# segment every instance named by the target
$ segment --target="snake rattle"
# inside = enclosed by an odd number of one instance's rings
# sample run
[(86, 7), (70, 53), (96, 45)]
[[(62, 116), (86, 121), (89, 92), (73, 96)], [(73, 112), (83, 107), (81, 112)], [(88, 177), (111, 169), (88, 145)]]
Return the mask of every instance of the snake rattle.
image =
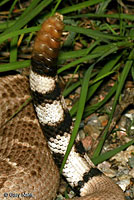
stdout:
[[(29, 84), (28, 80), (24, 75), (18, 74), (13, 74), (0, 77), (0, 111), (1, 109), (0, 122), (1, 127), (0, 132), (0, 199), (11, 199), (11, 197), (15, 197), (15, 199), (26, 199), (49, 200), (54, 199), (59, 185), (59, 174), (57, 166), (60, 166), (63, 160), (71, 135), (73, 124), (68, 110), (65, 104), (64, 99), (61, 95), (60, 88), (58, 82), (56, 62), (60, 45), (60, 39), (64, 26), (62, 16), (58, 14), (55, 14), (44, 22), (40, 31), (39, 31), (35, 40), (31, 61), (32, 67), (31, 66), (29, 81), (34, 104), (34, 109), (32, 103), (28, 105), (12, 119), (8, 120), (13, 114), (26, 100), (29, 96)], [(112, 180), (103, 174), (100, 170), (95, 167), (88, 157), (79, 138), (77, 138), (68, 158), (63, 170), (63, 174), (73, 189), (80, 197), (73, 198), (73, 200), (125, 200), (123, 192)], [(37, 118), (34, 111), (34, 110), (37, 112)]]

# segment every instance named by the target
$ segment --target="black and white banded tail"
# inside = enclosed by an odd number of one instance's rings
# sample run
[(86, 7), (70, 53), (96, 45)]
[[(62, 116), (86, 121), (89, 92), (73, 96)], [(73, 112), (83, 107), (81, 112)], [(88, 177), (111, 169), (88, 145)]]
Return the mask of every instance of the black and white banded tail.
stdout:
[[(47, 19), (43, 24), (41, 29), (38, 33), (35, 42), (32, 57), (32, 64), (30, 76), (30, 85), (35, 107), (36, 112), (43, 131), (48, 141), (48, 144), (53, 154), (56, 163), (59, 167), (63, 160), (70, 139), (73, 126), (71, 117), (67, 108), (65, 104), (64, 99), (61, 94), (58, 82), (56, 61), (58, 56), (58, 52), (60, 47), (60, 40), (62, 32), (64, 25), (62, 21), (62, 16), (56, 13), (54, 16)], [(86, 154), (81, 142), (77, 139), (71, 151), (63, 170), (63, 174), (66, 178), (69, 183), (81, 197), (89, 194), (88, 200), (99, 200), (99, 198), (102, 200), (110, 199), (111, 196), (113, 196), (113, 200), (123, 200), (124, 196), (118, 186), (112, 182), (113, 181), (104, 175), (95, 167)], [(120, 191), (116, 195), (115, 191)], [(109, 194), (106, 192), (109, 191)]]

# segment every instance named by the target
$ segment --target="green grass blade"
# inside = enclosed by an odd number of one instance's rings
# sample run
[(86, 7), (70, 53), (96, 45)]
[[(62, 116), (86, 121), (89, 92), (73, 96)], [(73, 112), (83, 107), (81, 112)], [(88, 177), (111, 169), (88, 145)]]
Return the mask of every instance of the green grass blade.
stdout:
[(54, 7), (51, 13), (51, 16), (53, 16), (61, 2), (63, 1), (61, 0), (57, 0), (56, 6)]
[(86, 48), (84, 49), (72, 51), (63, 52), (61, 51), (58, 58), (60, 60), (64, 60), (65, 58), (65, 60), (74, 58), (81, 57), (88, 54), (86, 54), (88, 48)]
[[(75, 74), (76, 74), (80, 67), (80, 65), (78, 65), (75, 70), (72, 76), (69, 80), (65, 87), (65, 88), (62, 94), (64, 97), (64, 92), (65, 94), (68, 87), (71, 88), (69, 86)], [(68, 89), (68, 91), (69, 91), (69, 90)]]
[(89, 1), (85, 1), (81, 3), (78, 3), (72, 6), (66, 7), (62, 9), (58, 10), (58, 12), (62, 13), (60, 14), (65, 14), (75, 11), (85, 8), (89, 6), (92, 6), (99, 3), (105, 1), (103, 0), (91, 0), (93, 1), (90, 0)]
[(64, 66), (59, 69), (58, 70), (58, 74), (66, 70), (72, 68), (70, 67), (75, 67), (77, 65), (86, 61), (88, 61), (99, 56), (100, 56), (100, 54), (98, 55), (91, 55), (83, 56), (83, 57), (76, 60)]
[(100, 5), (97, 11), (97, 14), (103, 14), (105, 12), (108, 5), (111, 1), (112, 0), (105, 0), (104, 2), (100, 3)]
[[(98, 79), (100, 77), (106, 73), (110, 72), (112, 69), (114, 67), (121, 57), (121, 55), (117, 55), (119, 56), (112, 57), (114, 58), (112, 59), (107, 63), (106, 64), (100, 71), (96, 78)], [(104, 80), (100, 80), (100, 81), (93, 85), (94, 86), (89, 87), (87, 98), (87, 101), (92, 97), (95, 92), (99, 87), (103, 81)], [(74, 116), (77, 110), (78, 106), (78, 102), (76, 102), (70, 111), (72, 117), (73, 116)]]
[(132, 66), (131, 70), (131, 74), (134, 82), (134, 66)]
[(6, 64), (1, 64), (0, 67), (0, 72), (10, 71), (11, 70), (15, 70), (21, 68), (22, 68), (30, 66), (31, 61), (29, 60), (25, 61), (14, 62)]
[[(25, 10), (19, 18), (20, 19), (16, 20), (17, 21), (13, 24), (15, 25), (13, 25), (4, 31), (0, 36), (5, 35), (7, 33), (9, 33), (14, 30), (20, 29), (22, 27), (21, 24), (21, 20), (23, 19), (24, 20), (29, 13), (33, 11), (31, 10), (35, 10), (34, 9), (37, 5), (40, 0), (33, 0), (30, 4)], [(26, 22), (24, 25), (27, 24)]]
[[(20, 16), (20, 18), (16, 21), (16, 23), (11, 26), (12, 26), (5, 30), (5, 32), (2, 33), (2, 34), (0, 35), (0, 38), (6, 34), (11, 33), (13, 31), (17, 30), (23, 27), (25, 25), (38, 14), (47, 6), (52, 2), (52, 0), (47, 0), (46, 2), (45, 0), (41, 1), (41, 3), (35, 7), (35, 5), (38, 4), (36, 3), (37, 2), (37, 0), (36, 1), (34, 1), (30, 4), (30, 6), (26, 9), (26, 11), (24, 11), (24, 13)], [(33, 2), (35, 2), (36, 4), (33, 5)], [(33, 5), (33, 10), (31, 4)]]
[(116, 41), (121, 40), (125, 40), (128, 38), (123, 36), (112, 35), (105, 33), (101, 32), (97, 30), (88, 29), (76, 26), (72, 26), (66, 25), (64, 29), (66, 31), (70, 31), (80, 33), (88, 36), (89, 37), (90, 37), (94, 39), (103, 41), (108, 42), (108, 40), (114, 40)]
[(9, 8), (9, 13), (8, 18), (8, 20), (10, 16), (18, 0), (14, 0), (14, 2), (12, 4), (10, 10)]
[(79, 86), (80, 86), (81, 82), (79, 81), (78, 81), (72, 85), (65, 90), (63, 92), (63, 96), (65, 97), (69, 94)]
[[(98, 57), (102, 55), (101, 53), (105, 53), (106, 51), (110, 51), (109, 50), (114, 48), (117, 47), (117, 49), (128, 47), (134, 46), (133, 45), (133, 44), (127, 41), (125, 43), (124, 41), (122, 42), (111, 43), (104, 45), (99, 45), (97, 46), (96, 44), (96, 47), (92, 45), (94, 49), (92, 49), (92, 52), (90, 48), (91, 47), (79, 50), (71, 51), (67, 52), (63, 52), (61, 51), (58, 58), (59, 61), (64, 60), (80, 57), (87, 56), (85, 55), (89, 54), (89, 50), (90, 52), (91, 60), (93, 57), (93, 59)], [(97, 41), (94, 43), (99, 44), (99, 43), (100, 42), (96, 43)]]
[[(83, 56), (84, 57), (80, 58), (60, 68), (57, 73), (59, 74), (59, 73), (63, 72), (63, 71), (75, 66), (81, 63), (82, 63), (87, 60), (89, 61), (91, 59), (98, 57), (98, 54), (92, 54), (88, 55), (92, 50), (96, 46), (100, 43), (99, 39), (98, 41), (96, 41), (92, 44), (91, 45), (89, 48), (85, 49), (84, 52), (85, 54), (82, 54), (88, 56)], [(79, 53), (83, 52), (83, 51), (78, 51), (78, 54), (77, 51), (74, 51), (75, 55), (76, 58), (76, 55), (82, 56), (81, 54)], [(71, 53), (72, 55), (72, 50), (68, 55), (72, 56)], [(65, 54), (63, 58), (65, 59), (66, 58)], [(61, 58), (62, 57), (58, 58), (61, 59)], [(101, 53), (102, 55), (102, 52)]]
[(88, 18), (113, 18), (118, 19), (121, 20), (119, 19), (134, 21), (134, 15), (132, 14), (117, 13), (113, 14), (102, 14), (94, 13), (96, 14), (92, 13), (87, 13), (89, 14), (83, 14), (72, 16), (66, 17), (66, 19), (70, 19), (68, 18), (74, 19), (87, 17)]
[(105, 129), (98, 145), (95, 151), (94, 150), (93, 158), (97, 157), (100, 153), (106, 138), (108, 131), (110, 125), (112, 120), (113, 116), (118, 100), (121, 93), (121, 91), (124, 85), (126, 79), (133, 63), (133, 59), (132, 59), (134, 54), (134, 50), (132, 50), (129, 56), (128, 61), (127, 61), (121, 74), (119, 83), (117, 87), (117, 89), (114, 100), (113, 104), (112, 109), (108, 123)]
[[(79, 57), (83, 57), (83, 56), (87, 55), (87, 52), (89, 48), (84, 48), (86, 49), (76, 50), (72, 51), (64, 52), (61, 51), (59, 55), (58, 60), (65, 60)], [(99, 51), (94, 53), (94, 51), (93, 51), (89, 54), (93, 56), (93, 58), (98, 56), (99, 54), (100, 56), (100, 52)]]
[(92, 70), (94, 66), (93, 64), (91, 67), (89, 67), (85, 74), (83, 81), (83, 82), (81, 90), (80, 98), (79, 102), (78, 109), (76, 117), (76, 121), (75, 122), (74, 127), (70, 141), (65, 155), (64, 158), (61, 168), (60, 172), (61, 172), (64, 166), (68, 156), (70, 152), (73, 145), (74, 141), (76, 137), (77, 132), (79, 128), (79, 127), (82, 117), (84, 110), (86, 99), (88, 88), (88, 86)]
[(0, 23), (0, 29), (1, 33), (4, 29), (8, 29), (7, 28), (12, 26), (15, 22), (15, 20), (13, 21), (10, 20), (10, 21), (7, 22), (9, 23), (5, 22)]
[(13, 62), (15, 62), (17, 59), (17, 46), (18, 36), (17, 36), (13, 38), (12, 39), (10, 45), (10, 63)]
[(29, 33), (37, 31), (40, 29), (40, 26), (36, 27), (26, 28), (19, 30), (13, 31), (4, 35), (0, 34), (3, 36), (0, 36), (0, 44), (4, 41), (8, 39), (16, 36), (19, 35), (27, 33)]
[(11, 0), (4, 0), (0, 3), (0, 7), (1, 6), (8, 2), (9, 1)]
[(96, 111), (100, 108), (112, 97), (115, 92), (117, 87), (117, 83), (114, 84), (114, 85), (110, 90), (106, 96), (103, 100), (97, 103), (90, 106), (88, 106), (85, 108), (84, 117), (83, 115), (84, 118), (90, 115)]
[(109, 159), (121, 151), (122, 151), (129, 147), (129, 146), (134, 144), (134, 140), (132, 140), (127, 143), (123, 145), (121, 145), (121, 146), (114, 149), (105, 153), (104, 153), (97, 157), (93, 158), (91, 158), (92, 162), (96, 165), (103, 162), (104, 161), (108, 160)]

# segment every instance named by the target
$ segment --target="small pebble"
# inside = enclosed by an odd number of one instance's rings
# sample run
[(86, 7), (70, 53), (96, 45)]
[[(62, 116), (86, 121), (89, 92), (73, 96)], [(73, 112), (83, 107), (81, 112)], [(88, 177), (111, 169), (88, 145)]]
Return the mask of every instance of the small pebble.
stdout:
[(92, 148), (93, 140), (91, 136), (89, 136), (85, 137), (82, 141), (82, 143), (86, 151), (88, 151)]
[(126, 189), (130, 184), (130, 176), (126, 175), (122, 175), (119, 179), (121, 180), (118, 182), (118, 184), (122, 189), (124, 192)]
[(116, 171), (112, 169), (110, 169), (111, 165), (109, 162), (105, 161), (104, 162), (98, 165), (98, 168), (107, 176), (111, 178), (115, 176), (116, 176)]
[(100, 132), (99, 131), (96, 127), (90, 124), (86, 125), (84, 127), (84, 132), (90, 136), (92, 136), (92, 137), (95, 141), (98, 137)]

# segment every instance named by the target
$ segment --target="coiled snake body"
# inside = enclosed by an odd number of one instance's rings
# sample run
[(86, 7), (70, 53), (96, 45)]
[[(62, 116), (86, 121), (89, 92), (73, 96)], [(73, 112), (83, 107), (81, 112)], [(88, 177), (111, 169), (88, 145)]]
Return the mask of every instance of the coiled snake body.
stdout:
[[(30, 76), (30, 81), (31, 93), (33, 97), (35, 110), (37, 114), (39, 121), (37, 120), (32, 103), (28, 105), (18, 114), (10, 120), (10, 118), (14, 113), (29, 97), (29, 83), (27, 78), (19, 74), (4, 76), (0, 76), (0, 124), (1, 126), (0, 135), (0, 199), (26, 199), (51, 200), (55, 198), (59, 183), (59, 174), (58, 169), (53, 160), (52, 154), (57, 165), (60, 166), (67, 148), (68, 143), (70, 139), (70, 134), (73, 126), (71, 118), (61, 95), (56, 73), (56, 64), (55, 64), (60, 44), (59, 40), (61, 36), (63, 25), (62, 20), (60, 15), (55, 15), (44, 22), (41, 29), (38, 34), (36, 39), (32, 56), (32, 66)], [(69, 183), (81, 197), (73, 198), (76, 200), (124, 200), (125, 198), (122, 191), (111, 179), (107, 177), (94, 166), (86, 155), (81, 142), (77, 139), (68, 158), (63, 170), (63, 174)], [(45, 137), (47, 138), (51, 153), (50, 152)]]

